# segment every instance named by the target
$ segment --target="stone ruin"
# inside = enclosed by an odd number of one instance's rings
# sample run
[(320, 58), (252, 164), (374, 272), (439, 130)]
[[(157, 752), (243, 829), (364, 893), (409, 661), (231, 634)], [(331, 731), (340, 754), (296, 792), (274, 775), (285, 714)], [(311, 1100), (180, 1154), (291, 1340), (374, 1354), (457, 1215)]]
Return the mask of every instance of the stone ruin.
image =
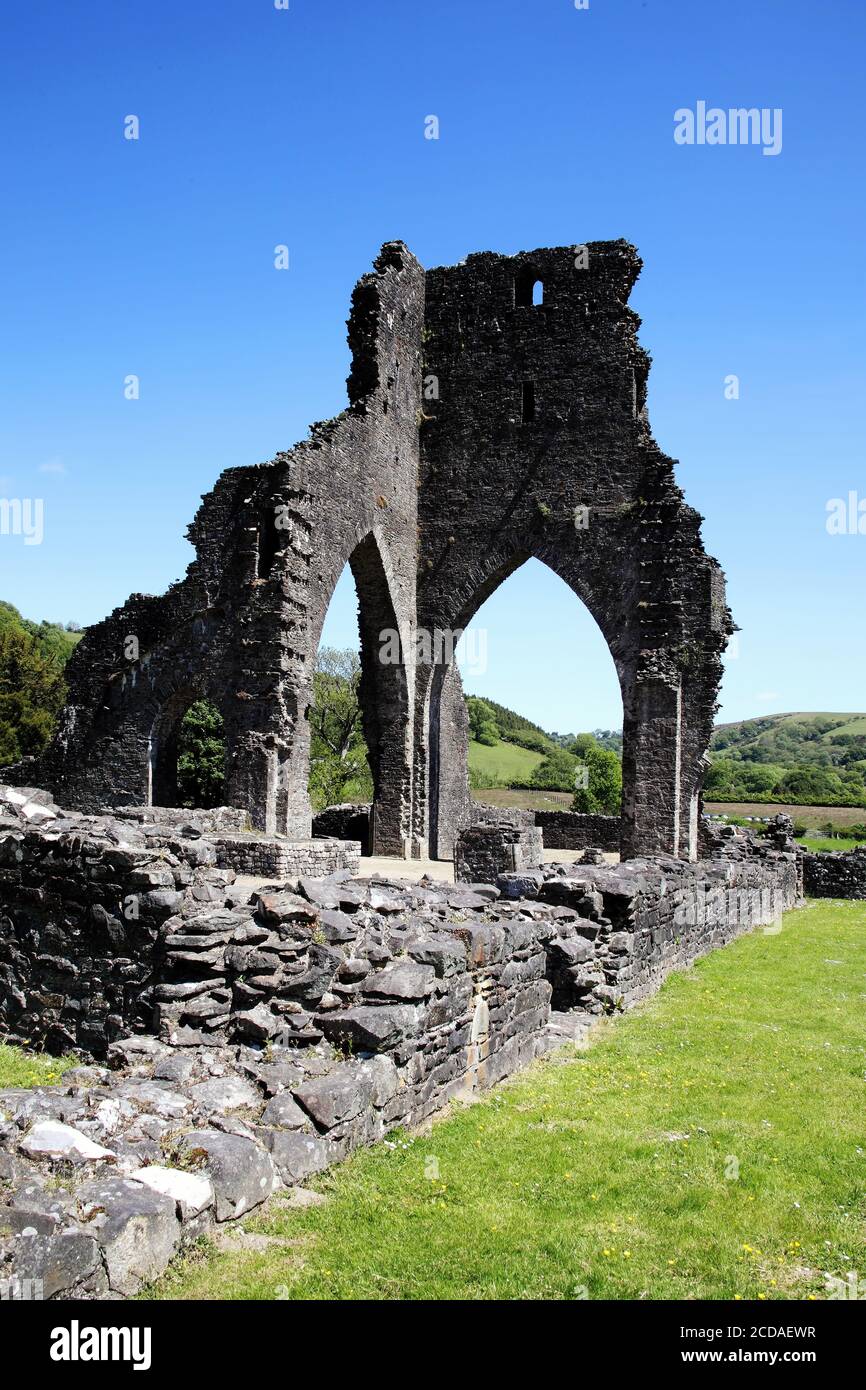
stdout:
[(226, 734), (225, 799), (265, 835), (310, 840), (308, 774), (313, 671), (326, 610), (343, 566), (350, 564), (359, 595), (363, 720), (375, 787), (369, 846), (376, 855), (452, 858), (456, 836), (473, 818), (466, 770), (467, 718), (452, 647), (482, 603), (530, 556), (551, 567), (586, 605), (604, 635), (619, 674), (624, 718), (622, 848), (625, 857), (665, 854), (692, 860), (698, 855), (699, 800), (730, 619), (721, 569), (702, 549), (699, 515), (685, 504), (669, 459), (652, 439), (645, 406), (650, 359), (637, 340), (638, 318), (627, 302), (642, 262), (626, 241), (607, 241), (505, 256), (480, 252), (455, 266), (425, 271), (401, 242), (388, 243), (354, 291), (348, 335), (352, 353), (348, 408), (335, 419), (312, 426), (310, 438), (265, 464), (228, 469), (205, 499), (188, 533), (197, 553), (185, 577), (160, 597), (137, 594), (86, 633), (68, 664), (69, 700), (55, 741), (41, 760), (3, 776), (49, 789), (62, 806), (94, 814), (106, 807), (174, 806), (177, 801), (177, 740), (180, 721), (192, 702), (207, 697), (222, 714)]
[[(197, 554), (185, 578), (160, 598), (137, 595), (86, 634), (69, 663), (69, 705), (47, 754), (5, 773), (0, 793), (0, 1030), (6, 1039), (82, 1057), (59, 1085), (0, 1092), (0, 1286), (35, 1283), (46, 1298), (133, 1295), (186, 1244), (400, 1126), (415, 1126), (451, 1100), (470, 1096), (656, 989), (666, 974), (797, 904), (804, 863), (782, 818), (764, 842), (702, 822), (699, 803), (725, 642), (732, 628), (719, 567), (702, 551), (697, 514), (687, 507), (646, 421), (647, 359), (627, 300), (641, 263), (624, 241), (506, 256), (482, 253), (455, 267), (425, 272), (401, 243), (389, 243), (353, 294), (348, 410), (271, 463), (223, 473), (189, 529)], [(624, 704), (623, 819), (551, 813), (547, 820), (472, 805), (466, 780), (467, 718), (452, 645), (485, 598), (530, 556), (550, 566), (586, 604), (604, 634), (618, 670)], [(307, 788), (313, 670), (326, 609), (346, 560), (358, 585), (364, 726), (374, 780), (374, 805), (328, 808), (313, 835)], [(177, 810), (176, 743), (183, 713), (200, 697), (218, 706), (226, 728), (226, 808)], [(400, 879), (399, 859), (457, 857), (457, 884)], [(395, 858), (394, 875), (359, 877), (360, 844)], [(541, 837), (586, 849), (581, 864), (543, 864)], [(618, 849), (625, 862), (611, 866), (602, 851)]]
[[(86, 1059), (54, 1086), (0, 1090), (0, 1289), (8, 1297), (89, 1298), (134, 1295), (188, 1243), (246, 1214), (281, 1188), (292, 1188), (395, 1127), (417, 1125), (449, 1102), (475, 1094), (655, 990), (667, 974), (760, 924), (771, 928), (800, 899), (799, 857), (786, 833), (762, 844), (736, 832), (718, 836), (697, 864), (664, 855), (610, 866), (589, 850), (581, 864), (512, 867), (483, 883), (409, 882), (396, 877), (357, 878), (350, 867), (321, 877), (297, 876), (252, 889), (215, 861), (231, 811), (140, 816), (64, 813), (41, 791), (29, 798), (0, 787), (0, 1029), (5, 1039), (78, 1052)], [(514, 849), (513, 827), (493, 825), (466, 832), (472, 854)]]

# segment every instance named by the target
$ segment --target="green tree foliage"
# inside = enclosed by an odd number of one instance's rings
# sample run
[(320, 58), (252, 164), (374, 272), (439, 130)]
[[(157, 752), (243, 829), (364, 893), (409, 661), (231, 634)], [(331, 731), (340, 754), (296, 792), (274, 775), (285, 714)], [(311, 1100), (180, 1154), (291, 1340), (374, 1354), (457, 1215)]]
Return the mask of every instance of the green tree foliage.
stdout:
[(494, 711), (490, 704), (480, 698), (469, 696), (466, 700), (469, 722), (470, 737), (482, 744), (489, 746), (494, 746), (499, 742), (500, 732)]
[(581, 736), (574, 742), (582, 744), (577, 763), (586, 769), (585, 779), (587, 786), (576, 786), (571, 810), (587, 814), (619, 815), (621, 807), (622, 783), (622, 768), (620, 758), (612, 748), (603, 747), (591, 736)]
[(38, 754), (49, 742), (65, 700), (64, 665), (73, 645), (62, 637), (63, 630), (56, 625), (28, 623), (10, 604), (0, 603), (0, 765), (14, 762), (25, 756)]
[[(538, 752), (545, 753), (551, 750), (553, 741), (541, 728), (514, 711), (489, 698), (482, 702), (491, 710), (497, 728), (498, 738), (513, 744)], [(467, 703), (477, 697), (469, 696)]]
[(564, 749), (552, 748), (534, 770), (530, 783), (532, 789), (570, 791), (574, 788), (577, 765), (576, 759)]
[(323, 648), (319, 652), (313, 684), (315, 697), (309, 715), (311, 729), (310, 796), (314, 810), (349, 800), (369, 802), (373, 799), (373, 782), (361, 720), (360, 694), (361, 668), (358, 654), (354, 651)]
[(200, 700), (191, 705), (181, 721), (178, 733), (177, 779), (180, 806), (208, 809), (225, 804), (225, 743), (223, 719), (218, 710), (208, 701)]

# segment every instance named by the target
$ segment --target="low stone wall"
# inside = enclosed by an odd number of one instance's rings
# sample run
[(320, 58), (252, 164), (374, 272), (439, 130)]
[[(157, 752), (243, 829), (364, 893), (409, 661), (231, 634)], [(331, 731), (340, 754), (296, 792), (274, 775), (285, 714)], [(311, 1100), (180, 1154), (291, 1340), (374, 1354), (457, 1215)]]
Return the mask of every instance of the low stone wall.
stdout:
[(755, 850), (754, 856), (689, 863), (676, 860), (634, 860), (615, 866), (579, 865), (566, 873), (507, 874), (498, 880), (502, 894), (536, 901), (578, 914), (573, 939), (550, 940), (548, 977), (553, 987), (553, 1009), (580, 1010), (592, 1016), (629, 1006), (656, 990), (672, 970), (688, 966), (709, 951), (760, 925), (770, 933), (779, 930), (781, 916), (800, 902), (797, 856), (773, 850)]
[(250, 834), (246, 835), (228, 836), (220, 834), (213, 838), (219, 868), (232, 869), (239, 874), (271, 878), (283, 878), (295, 876), (322, 876), (344, 869), (357, 871), (360, 865), (361, 845), (357, 841), (317, 838), (300, 841), (293, 841)]
[(357, 870), (360, 845), (338, 841), (282, 841), (249, 835), (206, 838), (200, 827), (230, 821), (241, 813), (190, 813), (151, 808), (140, 814), (87, 816), (63, 813), (45, 794), (28, 791), (23, 800), (0, 789), (0, 1030), (11, 1040), (38, 1044), (58, 1053), (75, 1047), (97, 1056), (116, 1038), (156, 1028), (155, 988), (167, 963), (160, 928), (188, 908), (247, 909), (249, 891), (233, 887), (237, 871), (280, 880)]
[(579, 850), (594, 847), (609, 853), (620, 852), (621, 820), (616, 816), (582, 814), (577, 812), (551, 810), (534, 812), (535, 825), (541, 828), (545, 849), (558, 849)]
[(836, 853), (831, 852), (803, 853), (804, 892), (807, 896), (846, 899), (866, 899), (866, 847), (859, 847), (851, 851)]
[(312, 826), (313, 836), (360, 842), (362, 855), (370, 854), (370, 829), (371, 805), (362, 803), (345, 803), (327, 807), (313, 817)]
[(248, 811), (226, 806), (209, 809), (195, 809), (149, 806), (136, 807), (105, 808), (101, 814), (116, 821), (129, 821), (141, 827), (169, 832), (192, 827), (201, 835), (208, 836), (223, 832), (242, 832), (250, 829)]
[(455, 845), (455, 878), (458, 882), (477, 883), (495, 883), (500, 874), (512, 870), (532, 869), (541, 865), (543, 861), (542, 832), (533, 826), (489, 823), (470, 826), (459, 833)]

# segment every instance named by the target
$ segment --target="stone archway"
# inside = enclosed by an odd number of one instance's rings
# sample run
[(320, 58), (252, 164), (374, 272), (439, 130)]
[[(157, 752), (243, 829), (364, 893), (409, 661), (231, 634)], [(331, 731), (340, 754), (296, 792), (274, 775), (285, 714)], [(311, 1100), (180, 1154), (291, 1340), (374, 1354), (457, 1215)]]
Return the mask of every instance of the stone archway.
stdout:
[[(451, 858), (456, 833), (473, 815), (467, 771), (468, 728), (459, 673), (454, 662), (443, 660), (419, 669), (417, 686), (419, 705), (423, 708), (426, 729), (428, 822), (427, 835), (432, 858)], [(627, 695), (629, 670), (621, 655), (625, 645), (626, 631), (609, 625), (588, 584), (560, 563), (551, 563), (552, 558), (521, 549), (488, 556), (473, 574), (468, 587), (452, 594), (452, 607), (439, 609), (438, 620), (459, 634), (469, 627), (482, 605), (531, 558), (536, 558), (560, 578), (595, 621), (615, 666), (624, 701)]]

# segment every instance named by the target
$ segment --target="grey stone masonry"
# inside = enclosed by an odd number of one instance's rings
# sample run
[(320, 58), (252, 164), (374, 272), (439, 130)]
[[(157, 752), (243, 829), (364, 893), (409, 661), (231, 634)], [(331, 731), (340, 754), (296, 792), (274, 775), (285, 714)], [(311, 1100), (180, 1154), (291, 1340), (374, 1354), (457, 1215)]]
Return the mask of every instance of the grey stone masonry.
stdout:
[(542, 831), (545, 849), (563, 849), (576, 850), (596, 847), (608, 852), (619, 853), (621, 845), (621, 818), (614, 816), (585, 814), (567, 811), (539, 811), (534, 814), (535, 823)]
[(542, 831), (532, 826), (488, 823), (469, 826), (458, 834), (455, 849), (455, 877), (457, 881), (495, 883), (501, 873), (516, 870), (533, 869), (541, 866), (543, 859)]
[(312, 828), (315, 836), (357, 841), (361, 844), (362, 854), (369, 854), (370, 838), (371, 806), (367, 804), (344, 803), (327, 807), (313, 817)]
[(218, 867), (231, 869), (240, 874), (273, 877), (300, 875), (320, 876), (344, 869), (357, 870), (360, 864), (361, 842), (337, 839), (317, 838), (301, 841), (292, 841), (282, 838), (259, 836), (253, 834), (230, 836), (220, 834), (213, 837)]
[(846, 899), (866, 899), (866, 847), (860, 846), (849, 852), (836, 852), (804, 853), (803, 858), (804, 890), (807, 896)]
[(467, 717), (453, 654), (456, 642), (490, 594), (531, 557), (557, 573), (597, 621), (617, 666), (623, 702), (622, 855), (697, 858), (700, 799), (726, 641), (732, 629), (721, 569), (702, 547), (699, 515), (686, 503), (668, 458), (652, 437), (647, 412), (648, 355), (638, 341), (639, 318), (627, 302), (642, 265), (635, 248), (621, 240), (539, 249), (509, 256), (483, 252), (427, 272), (401, 242), (388, 242), (353, 292), (348, 334), (352, 355), (347, 409), (265, 464), (228, 469), (204, 498), (188, 532), (196, 553), (186, 575), (161, 596), (137, 594), (85, 633), (66, 667), (69, 695), (56, 737), (44, 756), (4, 776), (48, 788), (62, 804), (91, 814), (107, 806), (175, 806), (179, 726), (192, 702), (206, 697), (218, 707), (225, 727), (225, 798), (260, 832), (304, 841), (312, 834), (308, 784), (313, 674), (325, 615), (341, 571), (348, 562), (358, 591), (363, 721), (374, 787), (370, 848), (377, 855), (452, 858), (457, 833), (474, 819), (467, 778)]
[(96, 1060), (67, 1073), (58, 1086), (0, 1091), (0, 1279), (35, 1281), (45, 1298), (133, 1295), (188, 1242), (262, 1204), (277, 1188), (297, 1185), (397, 1126), (414, 1127), (452, 1100), (482, 1090), (657, 988), (667, 973), (750, 929), (778, 930), (779, 915), (798, 901), (797, 854), (736, 836), (712, 860), (693, 864), (671, 857), (609, 866), (592, 863), (507, 870), (492, 884), (354, 878), (346, 869), (322, 878), (294, 877), (246, 895), (234, 887), (234, 872), (213, 866), (211, 841), (181, 836), (159, 848), (128, 822), (60, 814), (35, 827), (18, 806), (0, 832), (0, 1024), (7, 1039), (41, 1040), (54, 1051), (78, 1050)]

